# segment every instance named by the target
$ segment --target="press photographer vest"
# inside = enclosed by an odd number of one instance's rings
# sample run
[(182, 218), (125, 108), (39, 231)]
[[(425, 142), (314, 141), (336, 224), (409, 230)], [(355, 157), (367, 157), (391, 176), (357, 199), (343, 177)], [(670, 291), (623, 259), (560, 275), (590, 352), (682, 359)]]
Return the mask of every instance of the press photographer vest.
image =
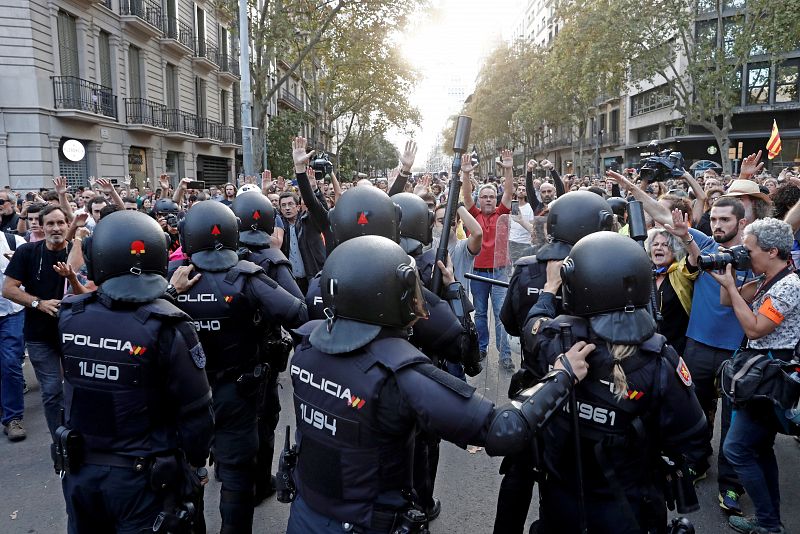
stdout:
[(407, 366), (430, 361), (400, 338), (379, 339), (356, 351), (340, 355), (329, 355), (316, 350), (306, 339), (297, 348), (290, 367), (294, 396), (299, 456), (295, 478), (300, 496), (317, 512), (325, 516), (364, 527), (370, 525), (376, 502), (386, 503), (383, 508), (401, 509), (407, 504), (401, 493), (411, 490), (414, 431), (409, 431), (404, 436), (388, 435), (378, 427), (376, 404), (387, 377)]
[(167, 377), (159, 362), (158, 336), (163, 325), (191, 320), (186, 314), (168, 302), (160, 299), (137, 307), (112, 303), (109, 307), (97, 301), (105, 297), (95, 292), (62, 300), (59, 322), (59, 332), (63, 355), (65, 411), (65, 424), (83, 435), (87, 449), (143, 456), (177, 448), (174, 413), (163, 393), (167, 391)]

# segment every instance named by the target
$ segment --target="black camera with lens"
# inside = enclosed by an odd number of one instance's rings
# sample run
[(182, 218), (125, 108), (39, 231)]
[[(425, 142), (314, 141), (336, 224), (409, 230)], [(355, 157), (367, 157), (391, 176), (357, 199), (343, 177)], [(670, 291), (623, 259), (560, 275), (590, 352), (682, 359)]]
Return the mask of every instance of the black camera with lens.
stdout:
[(744, 271), (751, 269), (751, 263), (748, 250), (742, 245), (738, 245), (728, 248), (720, 247), (717, 253), (700, 255), (698, 259), (698, 268), (703, 271), (723, 271), (726, 267), (726, 265), (731, 264), (734, 270)]
[(333, 173), (333, 165), (329, 158), (327, 154), (322, 152), (319, 157), (311, 161), (310, 166), (314, 169), (315, 173), (317, 179), (320, 179), (326, 175), (329, 175)]
[(169, 227), (176, 228), (178, 227), (178, 219), (176, 214), (170, 213), (166, 215), (165, 219), (166, 223)]
[(653, 155), (641, 160), (639, 174), (642, 180), (649, 182), (657, 182), (682, 177), (684, 173), (684, 159), (681, 152), (673, 151), (668, 149), (661, 151), (659, 143), (654, 141), (647, 147)]

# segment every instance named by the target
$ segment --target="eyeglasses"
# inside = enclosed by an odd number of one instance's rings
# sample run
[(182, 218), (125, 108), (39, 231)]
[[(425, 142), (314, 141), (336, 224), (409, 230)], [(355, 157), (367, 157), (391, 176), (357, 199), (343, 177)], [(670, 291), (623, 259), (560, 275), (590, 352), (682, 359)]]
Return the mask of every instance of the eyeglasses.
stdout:
[(1, 199), (0, 200), (0, 206), (4, 205), (6, 202), (10, 202), (9, 200)]

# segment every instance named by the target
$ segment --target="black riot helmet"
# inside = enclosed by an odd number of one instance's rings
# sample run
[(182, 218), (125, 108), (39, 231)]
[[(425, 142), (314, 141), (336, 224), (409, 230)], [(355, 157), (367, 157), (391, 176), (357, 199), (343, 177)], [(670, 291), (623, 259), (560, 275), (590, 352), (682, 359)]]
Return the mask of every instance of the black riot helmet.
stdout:
[(335, 244), (339, 245), (352, 238), (365, 235), (376, 235), (385, 237), (399, 243), (400, 239), (400, 228), (401, 210), (386, 193), (375, 187), (359, 186), (345, 192), (337, 202), (335, 207), (328, 212), (329, 223), (334, 236)]
[[(334, 354), (349, 352), (362, 347), (377, 337), (383, 327), (401, 329), (410, 326), (416, 318), (427, 317), (421, 284), (414, 262), (397, 243), (380, 236), (360, 236), (349, 240), (335, 248), (326, 261), (321, 274), (320, 286), (328, 320), (313, 331), (310, 340), (313, 345), (324, 352)], [(366, 260), (354, 266), (354, 261), (360, 258)]]
[(239, 220), (239, 242), (244, 245), (259, 247), (268, 247), (270, 243), (270, 235), (274, 232), (275, 222), (275, 211), (271, 203), (261, 192), (257, 191), (237, 195), (230, 208)]
[(149, 302), (163, 295), (167, 285), (166, 279), (168, 260), (167, 244), (164, 232), (156, 221), (145, 214), (134, 211), (116, 211), (102, 218), (95, 228), (93, 234), (83, 240), (83, 252), (87, 268), (88, 277), (106, 294), (115, 300), (134, 302)]
[(613, 343), (638, 344), (652, 336), (655, 331), (655, 322), (647, 309), (652, 289), (652, 264), (645, 250), (632, 239), (614, 232), (601, 231), (582, 238), (573, 247), (561, 269), (563, 306), (566, 313), (589, 318), (592, 330), (605, 340)]
[(548, 242), (540, 248), (536, 255), (538, 261), (562, 260), (568, 255), (572, 245), (585, 236), (595, 232), (612, 229), (613, 221), (613, 214), (611, 208), (605, 199), (598, 195), (587, 191), (574, 191), (559, 197), (549, 205), (549, 212), (547, 218), (547, 224)]
[(157, 214), (161, 214), (170, 213), (178, 214), (180, 210), (176, 202), (170, 198), (161, 198), (156, 201), (153, 211)]
[(608, 203), (612, 209), (613, 214), (617, 215), (617, 219), (620, 224), (624, 224), (625, 219), (627, 215), (627, 211), (628, 201), (621, 197), (610, 197), (606, 199)]
[(423, 246), (432, 243), (432, 231), (434, 219), (434, 214), (429, 209), (427, 204), (422, 198), (415, 194), (403, 192), (392, 196), (391, 200), (401, 208), (402, 217), (400, 223), (400, 244), (407, 253), (413, 256), (420, 254)]
[(209, 200), (197, 203), (188, 211), (179, 228), (182, 247), (185, 254), (189, 256), (192, 263), (201, 269), (212, 271), (225, 271), (238, 263), (237, 249), (238, 245), (238, 220), (229, 207), (217, 201)]
[(614, 232), (603, 231), (592, 234), (581, 239), (573, 247), (562, 268), (562, 292), (564, 309), (571, 314), (581, 316), (589, 316), (606, 312), (648, 306), (652, 281), (652, 266), (647, 254), (642, 247), (630, 238)]

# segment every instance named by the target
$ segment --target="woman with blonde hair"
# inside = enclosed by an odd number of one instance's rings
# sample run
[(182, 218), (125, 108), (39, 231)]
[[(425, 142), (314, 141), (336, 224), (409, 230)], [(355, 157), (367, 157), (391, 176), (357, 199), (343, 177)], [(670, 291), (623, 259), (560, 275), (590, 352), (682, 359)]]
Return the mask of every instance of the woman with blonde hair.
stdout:
[[(584, 341), (596, 347), (586, 359), (590, 369), (585, 380), (575, 387), (576, 402), (567, 410), (559, 410), (542, 430), (543, 467), (547, 474), (540, 481), (540, 522), (536, 531), (542, 534), (588, 531), (594, 534), (637, 534), (662, 531), (667, 522), (663, 491), (662, 454), (679, 462), (683, 454), (702, 443), (706, 430), (705, 416), (691, 388), (691, 376), (684, 362), (656, 329), (656, 324), (648, 309), (652, 285), (651, 261), (641, 246), (631, 239), (614, 232), (594, 233), (576, 242), (560, 271), (564, 314), (554, 319), (536, 315), (545, 299), (540, 298), (525, 329), (532, 337), (526, 335), (525, 344), (544, 371), (563, 359), (562, 354), (575, 341)], [(582, 471), (576, 469), (577, 457), (581, 457)], [(548, 288), (553, 273), (548, 267)], [(579, 426), (579, 439), (573, 430)]]

